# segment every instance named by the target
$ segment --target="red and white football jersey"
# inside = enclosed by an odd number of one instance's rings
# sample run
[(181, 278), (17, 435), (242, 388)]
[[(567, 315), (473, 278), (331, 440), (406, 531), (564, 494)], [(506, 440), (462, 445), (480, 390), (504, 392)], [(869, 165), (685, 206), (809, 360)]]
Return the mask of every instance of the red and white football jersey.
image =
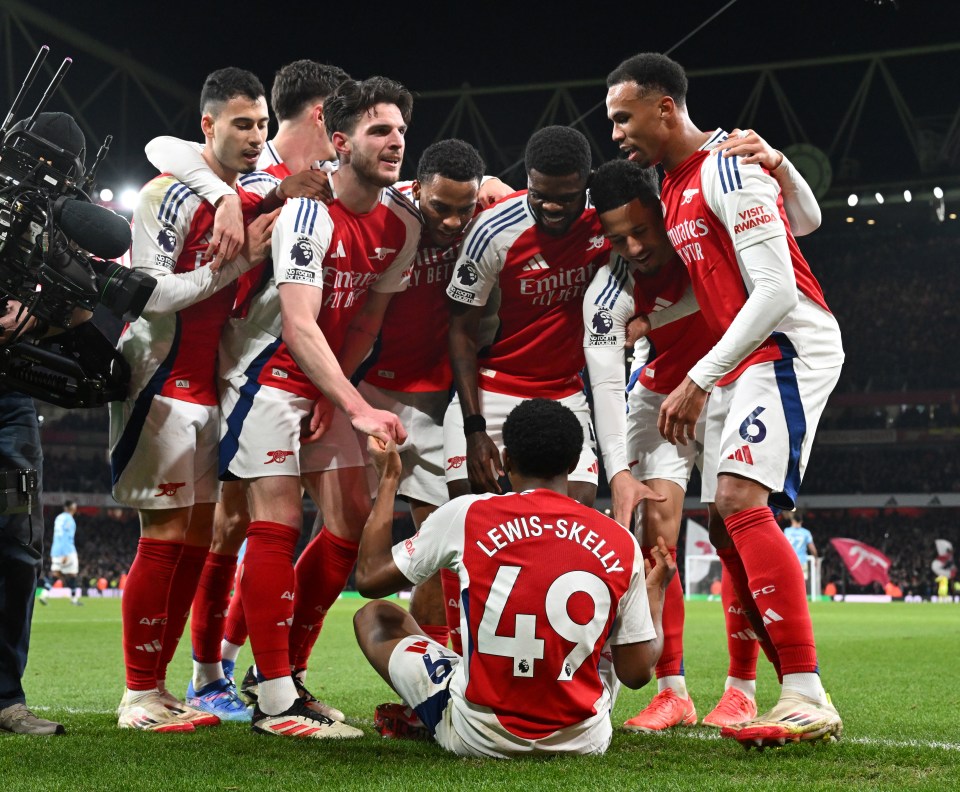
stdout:
[(607, 643), (618, 645), (652, 640), (655, 635), (646, 595), (641, 552), (633, 536), (613, 520), (554, 491), (537, 490), (503, 495), (464, 496), (442, 506), (426, 520), (418, 534), (393, 548), (393, 560), (410, 582), (421, 583), (443, 567), (455, 571), (460, 578), (464, 662), (459, 665), (450, 684), (453, 724), (460, 737), (484, 753), (522, 742), (549, 744), (552, 750), (573, 750), (586, 746), (605, 746), (610, 737), (611, 690), (601, 679), (601, 653)]
[(282, 209), (274, 229), (272, 241), (273, 281), (252, 299), (245, 320), (230, 322), (221, 349), (227, 378), (241, 376), (260, 385), (267, 385), (308, 398), (317, 398), (320, 392), (300, 370), (280, 336), (279, 284), (288, 283), (306, 284), (323, 290), (323, 304), (316, 320), (333, 352), (338, 352), (350, 322), (363, 306), (369, 290), (394, 293), (405, 289), (422, 227), (418, 211), (408, 200), (392, 187), (383, 190), (379, 204), (370, 212), (356, 215), (336, 200), (329, 206), (307, 198), (289, 199)]
[(425, 392), (448, 391), (453, 381), (447, 348), (449, 313), (446, 292), (459, 251), (459, 242), (444, 248), (436, 247), (425, 232), (416, 253), (407, 289), (394, 297), (389, 304), (381, 329), (376, 357), (364, 377), (365, 381), (377, 387), (400, 392)]
[[(237, 284), (232, 283), (206, 299), (170, 314), (140, 318), (123, 329), (118, 348), (131, 366), (130, 396), (134, 398), (145, 392), (204, 405), (217, 405), (217, 349), (221, 332), (234, 304)], [(158, 278), (192, 271), (209, 265), (203, 255), (210, 241), (215, 209), (184, 184), (168, 174), (152, 180), (142, 189), (133, 222), (132, 266)], [(256, 214), (261, 197), (238, 187), (245, 219), (249, 221)]]
[(736, 379), (747, 366), (796, 354), (811, 368), (827, 368), (841, 365), (843, 358), (839, 329), (825, 301), (822, 291), (791, 233), (777, 182), (758, 165), (745, 165), (736, 157), (725, 158), (710, 149), (727, 135), (718, 129), (703, 147), (667, 173), (662, 186), (666, 230), (673, 245), (688, 268), (693, 289), (704, 318), (717, 338), (722, 337), (742, 308), (753, 288), (739, 252), (772, 237), (786, 236), (794, 272), (799, 302), (765, 342), (718, 382), (722, 386)]
[(565, 235), (553, 237), (539, 228), (528, 205), (526, 191), (521, 191), (488, 209), (477, 220), (464, 241), (446, 294), (453, 300), (470, 305), (489, 307), (481, 325), (479, 386), (485, 390), (521, 397), (563, 398), (583, 389), (579, 373), (584, 366), (582, 306), (583, 297), (596, 270), (609, 258), (609, 247), (594, 208), (589, 205)]

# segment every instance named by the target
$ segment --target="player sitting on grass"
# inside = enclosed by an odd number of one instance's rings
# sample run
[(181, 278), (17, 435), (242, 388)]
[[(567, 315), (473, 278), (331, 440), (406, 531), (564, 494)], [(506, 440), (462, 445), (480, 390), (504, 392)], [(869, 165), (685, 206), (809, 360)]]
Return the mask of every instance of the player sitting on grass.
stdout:
[(581, 425), (570, 409), (550, 399), (532, 399), (514, 408), (503, 425), (504, 466), (515, 492), (504, 495), (466, 495), (444, 505), (427, 518), (417, 536), (390, 547), (394, 498), (402, 467), (394, 444), (371, 440), (367, 445), (380, 477), (379, 494), (362, 536), (356, 577), (357, 587), (364, 596), (384, 596), (422, 582), (444, 567), (458, 574), (462, 593), (464, 659), (427, 637), (406, 610), (385, 601), (370, 602), (356, 614), (354, 624), (360, 647), (373, 666), (414, 712), (396, 704), (379, 707), (375, 726), (385, 735), (428, 731), (440, 745), (456, 754), (502, 758), (533, 753), (603, 754), (612, 739), (610, 713), (621, 682), (634, 689), (649, 682), (662, 647), (661, 615), (664, 590), (677, 569), (662, 540), (652, 552), (657, 566), (645, 577), (643, 557), (634, 537), (614, 521), (568, 497), (568, 474), (576, 468), (583, 442)]

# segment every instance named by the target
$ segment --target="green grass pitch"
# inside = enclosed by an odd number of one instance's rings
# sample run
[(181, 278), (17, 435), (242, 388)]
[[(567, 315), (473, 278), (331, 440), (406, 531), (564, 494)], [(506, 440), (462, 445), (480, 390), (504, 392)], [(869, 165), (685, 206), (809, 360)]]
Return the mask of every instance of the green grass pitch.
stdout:
[[(248, 790), (258, 792), (281, 790), (498, 790), (795, 790), (928, 789), (943, 792), (960, 787), (960, 606), (949, 604), (816, 604), (812, 606), (824, 681), (845, 721), (844, 739), (837, 744), (793, 745), (780, 749), (748, 752), (704, 727), (677, 729), (662, 735), (639, 736), (618, 730), (606, 756), (503, 761), (462, 759), (447, 755), (431, 744), (382, 740), (371, 728), (374, 705), (395, 698), (362, 658), (353, 638), (351, 616), (359, 601), (344, 600), (332, 609), (314, 655), (308, 683), (314, 693), (346, 711), (350, 722), (367, 732), (363, 739), (343, 742), (301, 741), (253, 735), (243, 724), (227, 724), (189, 734), (151, 734), (117, 730), (114, 711), (123, 690), (119, 600), (88, 600), (82, 609), (57, 599), (35, 613), (32, 648), (25, 682), (29, 703), (40, 713), (66, 723), (67, 736), (44, 738), (0, 734), (0, 787), (4, 792), (112, 790)], [(717, 702), (726, 672), (726, 652), (720, 603), (688, 602), (685, 636), (688, 686), (701, 717)], [(623, 691), (614, 712), (615, 725), (632, 716), (656, 692), (653, 685), (640, 691)], [(763, 710), (774, 703), (778, 690), (772, 670), (761, 655), (757, 700)], [(181, 694), (189, 677), (189, 653), (182, 644), (167, 682)], [(245, 649), (237, 668), (250, 661)]]

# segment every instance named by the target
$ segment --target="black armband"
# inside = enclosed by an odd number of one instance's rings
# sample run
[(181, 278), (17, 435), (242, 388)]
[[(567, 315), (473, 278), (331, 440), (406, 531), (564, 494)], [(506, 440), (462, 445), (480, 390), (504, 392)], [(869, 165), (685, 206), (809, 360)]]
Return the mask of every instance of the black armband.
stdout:
[(464, 417), (463, 428), (464, 436), (468, 436), (477, 432), (486, 432), (486, 420), (481, 414), (476, 414)]

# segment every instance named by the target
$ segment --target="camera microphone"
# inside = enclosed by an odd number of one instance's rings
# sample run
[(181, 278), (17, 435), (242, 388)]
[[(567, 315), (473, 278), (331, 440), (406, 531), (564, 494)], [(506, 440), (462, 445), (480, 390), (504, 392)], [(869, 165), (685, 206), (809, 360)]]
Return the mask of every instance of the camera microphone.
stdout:
[(103, 207), (77, 199), (62, 196), (54, 202), (53, 218), (66, 235), (80, 247), (95, 256), (104, 259), (116, 259), (128, 251), (131, 245), (131, 229), (125, 218)]

